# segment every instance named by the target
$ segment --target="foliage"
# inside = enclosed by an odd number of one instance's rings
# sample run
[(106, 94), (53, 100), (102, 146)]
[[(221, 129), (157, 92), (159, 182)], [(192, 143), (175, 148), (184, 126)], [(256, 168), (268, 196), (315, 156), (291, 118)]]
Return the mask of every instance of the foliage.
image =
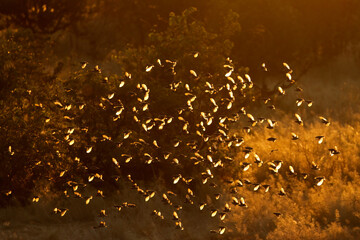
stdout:
[(148, 2), (144, 1), (121, 1), (105, 0), (99, 2), (87, 19), (72, 27), (79, 40), (79, 45), (84, 45), (84, 41), (90, 45), (86, 51), (90, 56), (100, 62), (113, 51), (124, 51), (130, 44), (136, 47), (141, 47), (149, 43), (149, 34), (154, 31), (163, 32), (168, 26), (168, 16), (170, 11), (179, 15), (187, 9), (194, 7), (199, 10), (190, 16), (190, 19), (201, 23), (209, 31), (232, 41), (234, 47), (230, 50), (237, 67), (249, 67), (254, 75), (260, 80), (262, 75), (260, 64), (264, 61), (271, 70), (271, 74), (276, 75), (283, 72), (278, 63), (285, 60), (295, 66), (296, 73), (301, 77), (310, 67), (336, 56), (351, 46), (354, 52), (359, 38), (356, 28), (359, 22), (358, 12), (360, 7), (359, 2), (355, 0), (349, 0), (345, 2), (339, 0), (327, 1), (286, 1), (282, 0), (272, 1), (259, 0), (255, 1), (180, 1), (172, 2), (160, 0)]
[(79, 20), (86, 9), (85, 5), (87, 1), (83, 0), (75, 1), (64, 0), (66, 1), (42, 0), (43, 1), (32, 0), (5, 0), (0, 3), (0, 13), (6, 15), (9, 19), (10, 24), (12, 23), (22, 27), (29, 28), (34, 32), (47, 33), (53, 33), (65, 28)]

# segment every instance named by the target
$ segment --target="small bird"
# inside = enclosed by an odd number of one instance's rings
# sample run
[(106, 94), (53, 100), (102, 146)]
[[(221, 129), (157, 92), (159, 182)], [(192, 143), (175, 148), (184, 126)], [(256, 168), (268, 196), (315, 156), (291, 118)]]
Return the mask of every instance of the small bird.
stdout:
[(81, 63), (81, 68), (84, 69), (85, 69), (88, 63), (87, 61), (83, 61), (79, 63)]
[(100, 209), (99, 217), (106, 217), (107, 216), (106, 213), (105, 209), (101, 210)]
[(230, 212), (231, 210), (231, 208), (229, 204), (227, 202), (224, 207), (224, 212)]
[(267, 119), (268, 124), (267, 128), (269, 129), (273, 129), (277, 123), (276, 121), (272, 121), (271, 119)]
[(261, 185), (256, 183), (252, 184), (254, 185), (253, 191), (258, 191), (258, 189), (259, 189)]
[(107, 226), (105, 221), (100, 221), (99, 225), (97, 226), (92, 227), (95, 229), (100, 228), (106, 228)]
[(224, 234), (224, 233), (226, 229), (225, 227), (220, 226), (219, 229), (219, 231), (218, 231), (220, 235)]
[(122, 205), (114, 205), (115, 208), (119, 211), (123, 210), (122, 209)]
[(97, 190), (97, 196), (99, 196), (103, 198), (104, 198), (103, 191), (101, 190)]
[(196, 79), (198, 75), (197, 74), (194, 70), (190, 70), (190, 74), (194, 76)]
[(275, 105), (272, 105), (268, 106), (269, 109), (274, 110), (276, 109)]
[(262, 63), (262, 68), (265, 70), (263, 71), (268, 71), (268, 70), (265, 63)]
[(159, 217), (160, 219), (164, 219), (164, 217), (160, 211), (155, 210), (153, 211), (152, 211), (151, 215)]
[(34, 196), (32, 200), (32, 202), (39, 202), (39, 198), (40, 199), (38, 196)]
[(311, 100), (305, 100), (305, 102), (306, 102), (308, 107), (311, 107), (313, 105), (313, 101)]
[(308, 174), (306, 173), (301, 173), (302, 178), (305, 180), (308, 178)]
[(173, 178), (173, 184), (177, 184), (182, 177), (182, 175), (180, 174), (174, 177)]
[(328, 149), (330, 154), (330, 156), (332, 156), (340, 154), (340, 150), (339, 152), (337, 146), (333, 146), (335, 147), (333, 148)]
[(176, 211), (174, 211), (173, 214), (173, 220), (178, 221), (179, 219), (179, 217)]
[(93, 147), (91, 146), (87, 146), (86, 149), (86, 153), (90, 153), (91, 152)]
[(265, 184), (261, 186), (265, 189), (264, 190), (265, 193), (269, 191), (270, 187), (270, 185), (266, 184)]
[(325, 126), (329, 126), (330, 124), (330, 122), (325, 118), (321, 116), (319, 116), (319, 118), (324, 125), (325, 123)]
[(303, 122), (299, 114), (295, 113), (296, 120), (294, 121), (297, 123), (301, 126), (303, 126)]
[(290, 72), (291, 70), (291, 69), (289, 65), (285, 62), (283, 62), (283, 66), (289, 70)]
[(285, 95), (285, 91), (280, 85), (278, 88), (279, 93), (283, 95)]
[(313, 160), (311, 164), (311, 169), (314, 170), (318, 171), (319, 169), (320, 171), (320, 168)]
[(112, 158), (112, 162), (119, 168), (120, 168), (120, 166), (116, 158)]
[(248, 207), (246, 203), (244, 198), (242, 197), (241, 196), (239, 206), (244, 207), (248, 208), (246, 207)]
[(239, 180), (235, 180), (234, 183), (236, 187), (243, 187), (243, 183)]
[(215, 217), (218, 211), (216, 209), (212, 209), (211, 212), (211, 217)]
[(248, 185), (249, 185), (253, 183), (248, 179), (244, 179), (244, 183)]
[(296, 175), (296, 173), (294, 169), (290, 164), (289, 167), (290, 175)]
[(279, 212), (274, 212), (273, 214), (277, 217), (281, 216), (282, 214)]
[(251, 163), (246, 162), (242, 162), (241, 166), (243, 171), (245, 172), (246, 171), (250, 168), (251, 164)]
[(236, 197), (232, 197), (232, 204), (236, 206), (237, 205), (239, 205), (239, 201)]
[(215, 193), (217, 194), (214, 194), (216, 200), (219, 200), (221, 196), (221, 194), (219, 193)]
[(136, 205), (132, 203), (124, 202), (123, 205), (124, 207), (131, 208), (135, 208), (136, 206)]
[(261, 167), (263, 163), (263, 162), (260, 158), (255, 152), (254, 154), (253, 154), (255, 159), (254, 162), (255, 163), (256, 163), (258, 167)]
[(324, 176), (321, 176), (313, 178), (315, 179), (316, 183), (317, 186), (321, 186), (324, 182), (325, 181), (325, 177)]
[(304, 104), (305, 100), (303, 98), (299, 98), (297, 99), (296, 100), (296, 104), (298, 107), (302, 105), (303, 102)]
[(285, 190), (283, 190), (285, 189), (281, 187), (281, 188), (278, 194), (281, 196), (285, 196), (286, 194)]
[(290, 133), (292, 134), (292, 140), (298, 140), (299, 138), (299, 136), (294, 133)]
[(150, 65), (152, 66), (147, 66), (145, 70), (147, 72), (149, 72), (153, 69), (154, 65)]
[(99, 73), (101, 73), (101, 70), (99, 66), (97, 65), (95, 66), (93, 71)]
[(317, 136), (315, 137), (317, 140), (319, 145), (320, 144), (323, 142), (324, 138), (324, 136)]
[(164, 217), (160, 211), (154, 210), (153, 211), (151, 214), (151, 215), (159, 217), (160, 219), (164, 219)]

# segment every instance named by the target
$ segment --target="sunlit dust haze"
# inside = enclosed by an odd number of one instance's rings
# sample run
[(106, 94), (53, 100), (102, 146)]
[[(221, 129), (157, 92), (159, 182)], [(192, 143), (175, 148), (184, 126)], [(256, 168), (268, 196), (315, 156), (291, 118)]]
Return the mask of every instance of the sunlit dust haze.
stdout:
[(320, 240), (356, 240), (360, 238), (360, 104), (360, 30), (360, 2), (356, 0), (278, 0), (198, 1), (68, 0), (1, 0), (0, 8), (0, 239), (26, 240), (31, 239), (137, 239), (171, 240), (185, 239)]

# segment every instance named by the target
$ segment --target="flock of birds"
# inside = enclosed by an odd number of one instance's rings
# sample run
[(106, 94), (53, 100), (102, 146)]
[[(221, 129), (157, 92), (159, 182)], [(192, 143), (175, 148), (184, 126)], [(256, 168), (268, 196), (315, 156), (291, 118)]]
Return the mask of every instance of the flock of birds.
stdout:
[[(109, 89), (105, 96), (101, 96), (96, 103), (82, 102), (57, 99), (53, 103), (63, 114), (69, 126), (64, 128), (60, 139), (70, 148), (74, 148), (79, 156), (72, 156), (73, 163), (87, 173), (85, 178), (77, 180), (71, 169), (62, 169), (58, 174), (65, 184), (64, 196), (83, 199), (85, 205), (90, 205), (94, 197), (106, 198), (106, 181), (119, 182), (129, 184), (133, 190), (140, 194), (146, 203), (157, 197), (167, 206), (166, 210), (154, 209), (149, 212), (154, 217), (162, 220), (171, 219), (177, 229), (183, 230), (184, 226), (181, 212), (184, 204), (195, 206), (201, 211), (207, 211), (210, 218), (218, 217), (219, 226), (209, 231), (221, 235), (227, 231), (224, 222), (232, 207), (248, 208), (248, 204), (239, 189), (246, 189), (266, 193), (271, 191), (271, 185), (253, 182), (248, 179), (241, 179), (237, 176), (224, 176), (221, 169), (240, 168), (240, 172), (246, 172), (255, 166), (259, 168), (265, 166), (271, 174), (285, 173), (309, 180), (309, 173), (298, 173), (291, 165), (287, 170), (283, 170), (284, 160), (277, 160), (264, 162), (251, 146), (245, 146), (245, 139), (238, 134), (249, 134), (256, 125), (266, 124), (266, 128), (271, 130), (277, 128), (278, 122), (269, 118), (255, 117), (246, 110), (252, 101), (263, 101), (268, 108), (276, 109), (272, 102), (272, 96), (264, 98), (259, 94), (249, 74), (241, 76), (236, 73), (232, 60), (228, 58), (225, 63), (223, 75), (204, 74), (192, 69), (187, 72), (177, 73), (177, 61), (157, 59), (154, 64), (145, 67), (144, 72), (135, 77), (127, 71), (121, 79), (102, 77), (105, 86), (116, 83), (116, 88)], [(149, 184), (131, 169), (132, 164), (146, 168), (166, 167), (163, 176), (168, 183), (169, 190), (163, 191), (149, 190), (139, 186)], [(79, 126), (75, 120), (89, 108), (97, 109), (106, 116), (110, 112), (110, 122), (117, 126), (116, 131), (98, 134), (99, 129), (92, 126)], [(100, 144), (107, 144), (113, 147), (113, 151), (107, 153), (106, 168), (111, 168), (112, 176), (105, 176), (104, 169), (91, 170), (97, 164), (90, 160), (98, 157), (97, 153), (102, 151)], [(298, 85), (292, 77), (292, 70), (288, 64), (284, 63), (285, 75), (284, 81), (276, 87), (276, 95), (285, 96), (287, 88)], [(169, 113), (163, 113), (162, 104), (169, 104), (160, 101), (158, 96), (154, 94), (156, 87), (161, 88), (163, 94), (167, 94), (169, 100), (179, 101)], [(102, 76), (101, 69), (97, 66), (90, 70), (87, 62), (82, 62), (80, 71), (95, 75)], [(106, 219), (111, 209), (102, 209), (98, 212), (101, 220), (95, 229), (107, 227)], [(126, 202), (113, 205), (112, 210), (121, 211), (125, 208), (136, 208), (137, 204)], [(161, 79), (156, 79), (158, 75), (157, 71), (169, 73), (165, 86), (161, 86)], [(68, 213), (70, 209), (55, 207), (53, 213), (62, 217)], [(325, 181), (325, 176), (314, 176), (313, 183), (320, 187)], [(299, 108), (303, 103), (310, 107), (313, 101), (297, 98), (295, 103)], [(298, 112), (294, 114), (294, 122), (300, 126), (305, 124)], [(243, 130), (231, 134), (234, 123), (243, 124)], [(91, 196), (85, 196), (85, 189), (88, 185), (97, 190)], [(282, 187), (274, 192), (280, 196), (286, 196), (288, 192)], [(331, 156), (340, 154), (336, 146), (328, 150)], [(318, 119), (326, 126), (330, 125), (329, 121), (322, 116)], [(319, 145), (324, 141), (325, 136), (315, 136)], [(291, 133), (291, 139), (296, 142), (300, 137), (295, 133)], [(316, 171), (321, 168), (313, 161), (310, 167)], [(68, 94), (76, 93), (76, 89), (65, 89)], [(54, 120), (47, 116), (44, 123), (49, 124)], [(39, 203), (40, 196), (34, 196), (32, 202)], [(200, 53), (191, 53), (194, 59), (199, 58)], [(277, 138), (269, 137), (268, 142), (276, 142)], [(239, 159), (238, 152), (243, 152), (244, 159)], [(14, 154), (13, 148), (9, 145), (9, 153)], [(262, 68), (267, 72), (267, 67), (263, 63)], [(97, 136), (91, 136), (92, 132), (97, 132)], [(281, 216), (280, 212), (275, 212), (275, 216)], [(296, 91), (301, 92), (301, 88), (297, 86)]]

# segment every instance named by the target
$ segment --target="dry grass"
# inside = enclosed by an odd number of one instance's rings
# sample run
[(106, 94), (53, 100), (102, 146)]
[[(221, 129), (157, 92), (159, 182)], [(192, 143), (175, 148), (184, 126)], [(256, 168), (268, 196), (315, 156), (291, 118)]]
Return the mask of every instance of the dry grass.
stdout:
[[(360, 197), (358, 196), (360, 179), (358, 174), (360, 165), (359, 160), (359, 143), (360, 137), (358, 132), (359, 126), (343, 125), (333, 121), (331, 128), (324, 127), (319, 123), (314, 123), (304, 127), (300, 127), (291, 123), (284, 128), (279, 127), (276, 135), (279, 139), (274, 143), (270, 143), (265, 139), (270, 136), (270, 131), (266, 128), (246, 137), (247, 142), (265, 162), (282, 159), (283, 165), (278, 175), (268, 177), (262, 168), (255, 168), (245, 176), (253, 181), (262, 184), (266, 183), (275, 186), (266, 195), (255, 192), (244, 192), (243, 195), (247, 200), (249, 208), (245, 210), (241, 209), (236, 210), (230, 221), (232, 225), (232, 234), (234, 238), (241, 236), (248, 239), (357, 239), (360, 235)], [(314, 176), (326, 176), (326, 181), (321, 187), (316, 186)], [(328, 149), (337, 145), (342, 154), (330, 157)], [(319, 145), (314, 137), (318, 135), (326, 135), (326, 140)], [(277, 193), (282, 186), (288, 194), (286, 197), (277, 196)], [(310, 164), (314, 160), (320, 167), (319, 171), (311, 170)], [(294, 132), (301, 138), (295, 141), (291, 140), (290, 130)], [(290, 175), (289, 165), (294, 167), (297, 176)], [(302, 180), (298, 175), (305, 172), (309, 175), (306, 180)], [(273, 215), (274, 211), (282, 213), (280, 217)], [(271, 149), (279, 150), (270, 154)]]

